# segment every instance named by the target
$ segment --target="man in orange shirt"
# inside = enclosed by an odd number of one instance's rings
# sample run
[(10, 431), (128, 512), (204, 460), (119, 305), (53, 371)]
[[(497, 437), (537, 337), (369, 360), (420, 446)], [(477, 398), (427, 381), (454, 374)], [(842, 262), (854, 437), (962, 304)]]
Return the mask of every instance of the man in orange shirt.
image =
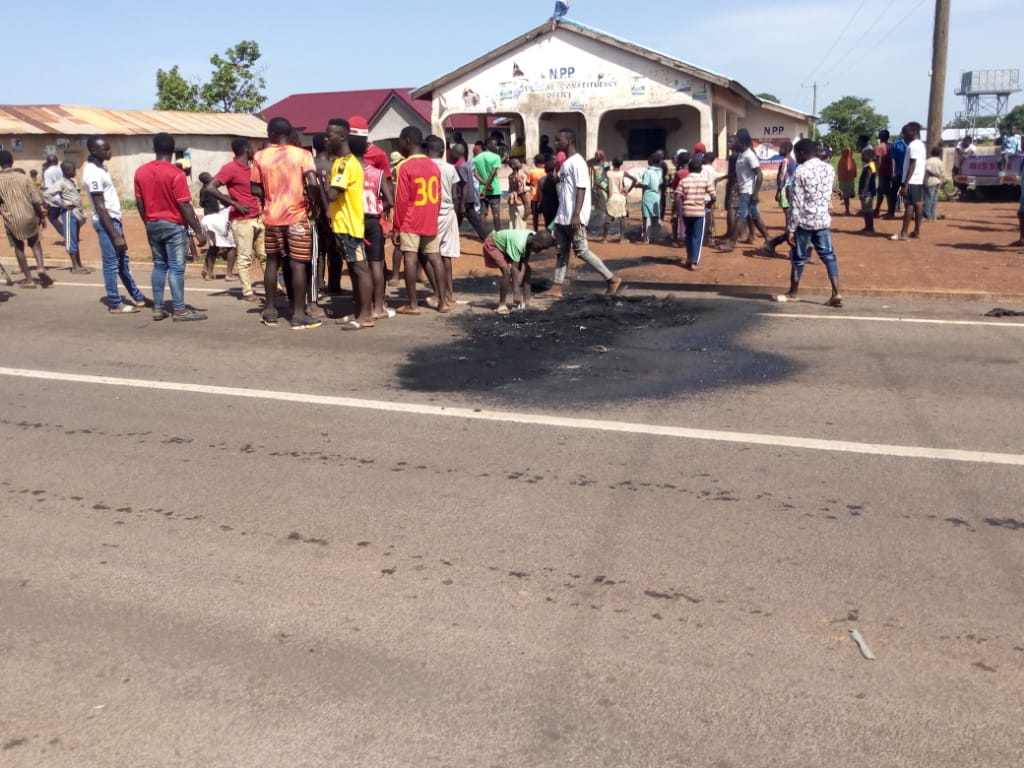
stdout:
[(316, 218), (316, 207), (321, 195), (313, 158), (304, 148), (289, 144), (292, 127), (285, 118), (270, 119), (267, 129), (270, 145), (255, 154), (251, 174), (251, 192), (263, 201), (267, 264), (265, 272), (266, 307), (261, 316), (261, 323), (269, 327), (276, 327), (278, 319), (275, 303), (277, 292), (277, 278), (282, 259), (287, 258), (291, 276), (291, 330), (316, 328), (322, 325), (322, 319), (310, 316), (307, 301), (311, 276), (309, 268), (312, 257), (312, 237), (310, 217)]

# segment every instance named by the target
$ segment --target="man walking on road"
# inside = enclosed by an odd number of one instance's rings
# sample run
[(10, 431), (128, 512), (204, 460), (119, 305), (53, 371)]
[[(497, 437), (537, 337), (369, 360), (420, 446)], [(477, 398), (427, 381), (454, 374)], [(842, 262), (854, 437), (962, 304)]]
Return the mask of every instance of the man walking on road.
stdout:
[[(139, 167), (135, 174), (134, 185), (138, 212), (144, 223), (153, 258), (151, 278), (153, 302), (153, 321), (159, 321), (171, 316), (175, 322), (204, 320), (208, 316), (186, 305), (184, 297), (185, 266), (189, 250), (187, 224), (197, 236), (197, 247), (202, 248), (206, 245), (205, 237), (192, 205), (186, 176), (174, 165), (175, 139), (167, 133), (158, 133), (153, 140), (155, 159)], [(169, 281), (172, 299), (172, 314), (165, 311), (163, 302), (164, 288)]]
[(27, 261), (25, 249), (26, 242), (36, 259), (38, 279), (45, 288), (54, 282), (45, 269), (39, 234), (41, 228), (45, 223), (45, 204), (39, 190), (26, 175), (13, 170), (13, 156), (8, 150), (0, 150), (0, 210), (9, 243), (13, 247), (18, 264), (24, 275), (24, 281), (20, 284), (25, 288), (35, 288)]
[[(266, 258), (264, 243), (264, 226), (260, 217), (262, 209), (259, 199), (252, 193), (250, 164), (252, 159), (252, 147), (249, 139), (237, 138), (230, 143), (235, 158), (223, 166), (206, 186), (206, 190), (215, 198), (230, 207), (229, 219), (236, 246), (238, 275), (242, 286), (242, 300), (253, 303), (260, 303), (260, 298), (254, 294), (250, 269), (255, 259), (261, 268), (265, 266)], [(219, 189), (223, 186), (226, 190), (226, 194)]]
[(799, 285), (811, 246), (816, 250), (821, 261), (826, 267), (832, 290), (829, 306), (842, 307), (842, 297), (840, 293), (837, 263), (832, 243), (830, 227), (831, 223), (830, 208), (835, 172), (831, 166), (818, 158), (819, 144), (806, 138), (797, 142), (794, 150), (798, 166), (794, 174), (791, 199), (792, 213), (788, 226), (789, 243), (792, 247), (791, 283), (788, 293), (776, 296), (775, 300), (780, 302), (797, 301)]
[(558, 174), (558, 212), (555, 219), (554, 233), (557, 246), (557, 257), (552, 286), (545, 292), (544, 297), (559, 298), (563, 296), (562, 285), (565, 279), (568, 266), (570, 247), (576, 256), (591, 266), (607, 280), (607, 294), (616, 294), (623, 281), (611, 272), (600, 258), (588, 248), (587, 231), (591, 210), (590, 170), (586, 162), (577, 150), (575, 130), (563, 128), (556, 137), (556, 149), (567, 156)]
[[(122, 214), (119, 198), (111, 177), (104, 164), (113, 155), (110, 146), (103, 137), (94, 136), (87, 139), (87, 148), (90, 154), (82, 177), (83, 185), (89, 194), (93, 207), (93, 226), (97, 233), (101, 255), (108, 310), (112, 314), (138, 313), (140, 307), (150, 304), (138, 287), (131, 272), (128, 253), (122, 225)], [(131, 295), (131, 303), (123, 303), (118, 289), (118, 277)]]

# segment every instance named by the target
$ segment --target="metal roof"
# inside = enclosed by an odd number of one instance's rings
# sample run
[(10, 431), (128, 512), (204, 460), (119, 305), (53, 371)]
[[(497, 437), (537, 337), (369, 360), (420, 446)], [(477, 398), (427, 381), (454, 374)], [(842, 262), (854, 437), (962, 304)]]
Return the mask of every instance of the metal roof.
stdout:
[(162, 132), (179, 135), (215, 135), (257, 138), (266, 136), (266, 125), (259, 117), (249, 114), (205, 113), (147, 110), (132, 111), (112, 110), (78, 106), (52, 105), (0, 105), (0, 134), (21, 135), (55, 135), (72, 136), (96, 134), (115, 135), (150, 135)]
[(780, 113), (803, 119), (810, 119), (814, 116), (786, 106), (760, 99), (739, 82), (710, 71), (586, 25), (566, 18), (553, 18), (522, 35), (422, 87), (414, 90), (411, 94), (412, 99), (432, 99), (434, 91), (492, 61), (558, 29), (564, 29), (654, 61), (675, 70), (729, 90), (746, 100)]

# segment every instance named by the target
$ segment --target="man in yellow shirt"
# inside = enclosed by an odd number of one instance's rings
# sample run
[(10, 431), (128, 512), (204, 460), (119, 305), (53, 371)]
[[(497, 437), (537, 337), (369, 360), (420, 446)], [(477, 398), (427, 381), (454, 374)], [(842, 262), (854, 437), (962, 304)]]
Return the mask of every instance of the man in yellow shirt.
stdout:
[(372, 307), (372, 277), (364, 246), (365, 227), (364, 220), (364, 178), (362, 159), (368, 145), (368, 135), (361, 133), (367, 129), (329, 124), (327, 130), (328, 151), (336, 158), (331, 170), (327, 192), (329, 220), (338, 252), (349, 266), (356, 312), (338, 320), (343, 330), (357, 330), (374, 326)]

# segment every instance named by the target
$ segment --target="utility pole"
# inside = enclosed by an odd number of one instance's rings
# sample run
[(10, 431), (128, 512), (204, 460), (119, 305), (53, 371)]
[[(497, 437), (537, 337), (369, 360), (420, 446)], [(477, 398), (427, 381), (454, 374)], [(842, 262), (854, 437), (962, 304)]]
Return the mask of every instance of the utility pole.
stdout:
[(946, 80), (946, 72), (949, 30), (950, 0), (936, 0), (933, 35), (931, 78), (929, 104), (927, 122), (927, 141), (932, 147), (941, 145), (944, 91)]
[(812, 88), (812, 113), (815, 119), (811, 126), (811, 138), (817, 138), (818, 134), (817, 126), (818, 106), (818, 89), (827, 87), (830, 83), (821, 84), (815, 81), (811, 85), (801, 84), (803, 88)]

